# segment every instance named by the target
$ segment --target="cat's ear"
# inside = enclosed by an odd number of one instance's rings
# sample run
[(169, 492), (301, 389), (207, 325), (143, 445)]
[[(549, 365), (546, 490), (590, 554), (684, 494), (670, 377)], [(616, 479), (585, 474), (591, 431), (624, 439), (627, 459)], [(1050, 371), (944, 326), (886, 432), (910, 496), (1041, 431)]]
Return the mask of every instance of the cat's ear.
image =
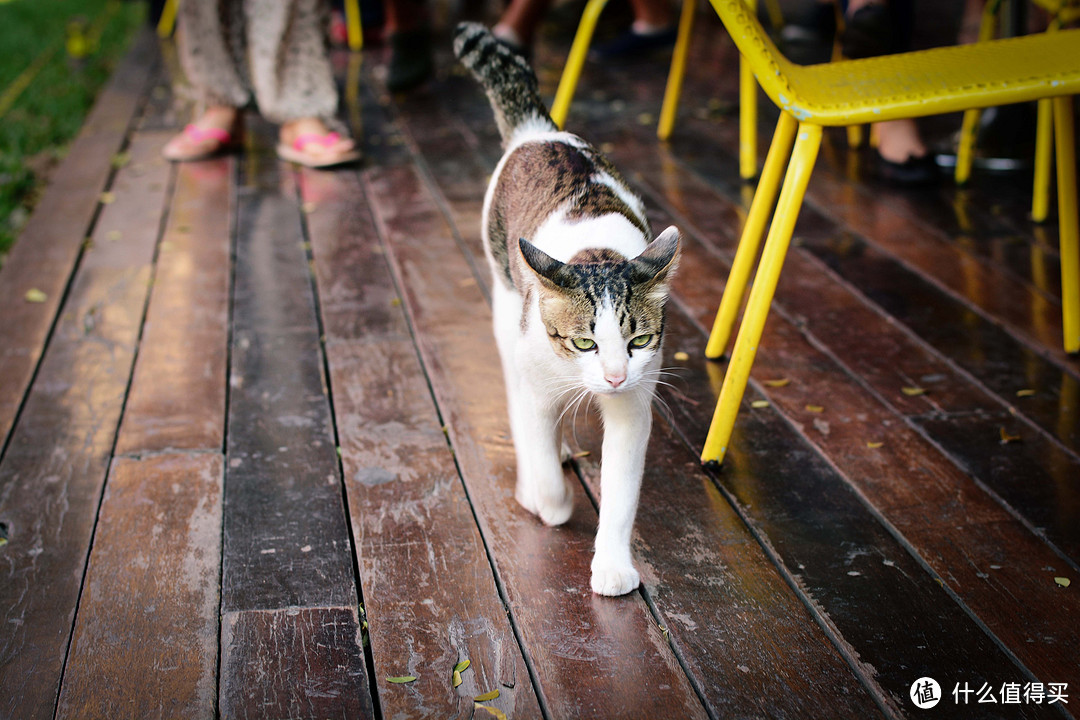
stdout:
[(634, 282), (638, 284), (657, 284), (665, 282), (677, 266), (680, 252), (680, 234), (676, 226), (670, 226), (651, 242), (642, 253), (630, 261), (634, 271)]
[(577, 287), (577, 277), (569, 271), (565, 264), (553, 258), (532, 244), (524, 238), (519, 238), (519, 245), (523, 259), (538, 277), (548, 285), (566, 290), (571, 290)]

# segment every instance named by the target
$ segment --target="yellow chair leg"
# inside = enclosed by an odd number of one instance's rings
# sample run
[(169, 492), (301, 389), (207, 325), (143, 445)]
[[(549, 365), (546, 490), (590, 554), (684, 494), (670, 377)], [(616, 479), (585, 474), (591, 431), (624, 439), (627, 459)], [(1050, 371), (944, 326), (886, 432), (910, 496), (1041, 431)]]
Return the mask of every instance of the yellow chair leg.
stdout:
[(749, 376), (794, 227), (816, 159), (822, 136), (822, 127), (804, 124), (799, 127), (791, 159), (757, 274), (751, 292), (743, 322), (741, 326), (701, 457), (703, 463), (723, 461)]
[[(740, 54), (740, 175), (745, 180), (751, 179), (757, 175), (757, 83), (752, 68)], [(756, 12), (757, 0), (744, 0), (750, 12)]]
[(567, 60), (550, 112), (553, 121), (561, 129), (565, 126), (565, 122), (588, 51), (595, 28), (601, 13), (607, 4), (607, 0), (588, 0), (577, 30)]
[(970, 179), (976, 135), (981, 113), (979, 109), (971, 109), (964, 112), (957, 149), (956, 164), (954, 171), (954, 180), (957, 185), (963, 185)]
[(664, 142), (670, 137), (675, 120), (684, 77), (696, 7), (696, 0), (683, 0), (677, 40), (673, 53), (672, 61), (663, 101), (657, 133), (659, 139)]
[(1069, 353), (1080, 353), (1080, 219), (1078, 213), (1076, 157), (1073, 104), (1073, 98), (1067, 96), (1053, 98), (1055, 140), (1057, 159), (1059, 233), (1062, 279), (1062, 297), (1064, 348)]
[(765, 226), (768, 220), (792, 149), (797, 123), (791, 115), (782, 113), (765, 161), (764, 168), (745, 223), (706, 349), (706, 358), (719, 359), (727, 348), (760, 246)]
[(356, 52), (360, 51), (363, 46), (363, 36), (359, 0), (345, 0), (344, 4), (345, 8), (346, 21), (348, 45), (351, 51)]
[(1053, 146), (1053, 101), (1049, 99), (1038, 100), (1038, 105), (1034, 169), (1034, 178), (1032, 208), (1032, 217), (1035, 222), (1044, 222), (1048, 216), (1051, 169)]
[(163, 39), (170, 37), (174, 33), (179, 0), (166, 0), (163, 7), (156, 29), (158, 36)]

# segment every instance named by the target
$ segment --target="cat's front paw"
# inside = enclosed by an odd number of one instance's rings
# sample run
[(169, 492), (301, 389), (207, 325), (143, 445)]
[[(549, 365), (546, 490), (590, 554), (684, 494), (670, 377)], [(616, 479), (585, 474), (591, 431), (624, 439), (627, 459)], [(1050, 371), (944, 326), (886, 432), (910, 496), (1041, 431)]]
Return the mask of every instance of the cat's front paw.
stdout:
[(630, 592), (638, 587), (640, 583), (640, 577), (638, 572), (631, 564), (619, 565), (608, 565), (598, 564), (594, 562), (591, 573), (591, 587), (596, 594), (607, 596), (619, 596)]
[(539, 517), (546, 525), (555, 526), (563, 524), (569, 520), (573, 510), (574, 499), (572, 489), (563, 481), (560, 488), (554, 492), (544, 493), (523, 483), (519, 483), (515, 496), (519, 504), (531, 513)]

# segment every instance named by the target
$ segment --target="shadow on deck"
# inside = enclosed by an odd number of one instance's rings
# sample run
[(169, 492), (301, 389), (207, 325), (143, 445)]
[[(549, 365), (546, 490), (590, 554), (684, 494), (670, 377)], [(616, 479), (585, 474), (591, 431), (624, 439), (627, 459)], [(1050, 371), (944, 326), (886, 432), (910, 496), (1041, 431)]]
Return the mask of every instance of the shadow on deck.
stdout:
[[(607, 151), (645, 199), (655, 227), (678, 223), (686, 239), (665, 341), (670, 380), (659, 402), (634, 540), (643, 588), (619, 600), (593, 596), (588, 576), (599, 491), (599, 427), (580, 414), (569, 439), (577, 453), (567, 472), (579, 490), (571, 522), (546, 529), (513, 502), (513, 464), (479, 234), (482, 193), (500, 152), (486, 100), (442, 53), (438, 80), (405, 99), (379, 92), (380, 50), (340, 59), (349, 119), (367, 154), (360, 168), (323, 173), (292, 168), (273, 158), (274, 130), (255, 120), (242, 156), (170, 167), (158, 154), (177, 124), (155, 41), (143, 36), (106, 90), (0, 274), (0, 613), (0, 717), (432, 717), (663, 718), (1068, 717), (1080, 684), (1080, 363), (1060, 351), (1060, 294), (1056, 228), (1029, 223), (1029, 178), (978, 174), (970, 187), (901, 192), (877, 184), (837, 134), (826, 139), (727, 459), (712, 475), (696, 462), (724, 368), (703, 360), (704, 344), (750, 196), (737, 174), (737, 120), (726, 104), (736, 93), (732, 46), (716, 23), (702, 18), (680, 123), (669, 147), (653, 138), (666, 64), (588, 68), (569, 125)], [(564, 33), (537, 49), (542, 84), (549, 98), (568, 42)], [(940, 683), (941, 704), (921, 712), (908, 697), (914, 682), (926, 676)]]

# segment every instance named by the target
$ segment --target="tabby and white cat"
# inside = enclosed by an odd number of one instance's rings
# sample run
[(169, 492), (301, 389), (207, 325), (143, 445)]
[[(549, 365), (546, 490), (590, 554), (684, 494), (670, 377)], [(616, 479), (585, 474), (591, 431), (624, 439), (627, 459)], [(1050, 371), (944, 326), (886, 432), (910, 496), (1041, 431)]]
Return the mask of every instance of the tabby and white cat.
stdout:
[(661, 351), (668, 286), (679, 256), (679, 232), (671, 226), (653, 241), (642, 204), (603, 155), (578, 136), (557, 130), (538, 95), (536, 77), (526, 60), (499, 43), (483, 25), (467, 22), (458, 26), (454, 41), (455, 54), (485, 87), (506, 149), (489, 185), (484, 203), (483, 236), (493, 275), (494, 329), (504, 371), (518, 472), (516, 494), (519, 503), (551, 526), (566, 522), (572, 513), (573, 494), (562, 473), (562, 421), (584, 401), (598, 404), (604, 423), (601, 477), (601, 507), (591, 572), (591, 589), (602, 595), (622, 595), (640, 584), (629, 549), (652, 419), (651, 402), (661, 369)]

